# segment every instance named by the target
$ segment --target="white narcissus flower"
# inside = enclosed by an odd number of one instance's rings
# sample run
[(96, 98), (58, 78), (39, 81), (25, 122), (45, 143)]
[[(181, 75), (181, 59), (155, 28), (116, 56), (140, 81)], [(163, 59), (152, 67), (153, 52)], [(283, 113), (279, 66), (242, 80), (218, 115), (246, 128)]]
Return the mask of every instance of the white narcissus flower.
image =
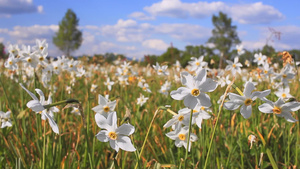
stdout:
[(201, 126), (203, 119), (210, 119), (211, 117), (212, 116), (208, 113), (206, 112), (211, 112), (211, 111), (208, 107), (200, 106), (202, 105), (197, 105), (193, 111), (195, 115), (194, 120), (195, 118), (195, 122), (200, 129), (201, 127)]
[(109, 141), (111, 148), (113, 148), (117, 153), (121, 147), (122, 151), (123, 150), (132, 152), (136, 150), (128, 136), (129, 136), (134, 133), (135, 129), (131, 124), (122, 124), (122, 125), (118, 127), (117, 124), (117, 117), (116, 112), (113, 112), (108, 115), (107, 120), (103, 115), (97, 114), (95, 116), (95, 120), (97, 125), (101, 128), (105, 129), (106, 130), (101, 130), (96, 136), (99, 141), (103, 142), (107, 142)]
[[(26, 104), (27, 106), (27, 107), (31, 109), (37, 113), (42, 115), (42, 120), (43, 118), (43, 116), (47, 118), (50, 125), (52, 129), (55, 133), (59, 134), (59, 129), (56, 123), (50, 115), (51, 114), (48, 114), (45, 108), (44, 105), (46, 105), (46, 104), (43, 92), (39, 89), (35, 89), (35, 90), (40, 96), (40, 100), (31, 92), (27, 89), (20, 83), (20, 86), (34, 99), (30, 101)], [(52, 102), (52, 101), (53, 100), (49, 101)], [(57, 110), (52, 110), (55, 111)], [(50, 109), (51, 111), (51, 108)]]
[(149, 98), (144, 96), (144, 95), (141, 94), (139, 98), (137, 99), (137, 103), (140, 107), (141, 106), (146, 103), (146, 102)]
[(268, 90), (262, 91), (263, 92), (256, 91), (252, 93), (252, 92), (255, 88), (254, 84), (251, 82), (246, 82), (245, 88), (243, 94), (243, 96), (236, 94), (232, 93), (228, 93), (229, 97), (230, 100), (224, 103), (224, 107), (229, 110), (233, 110), (237, 109), (241, 106), (240, 112), (244, 118), (248, 119), (251, 116), (252, 112), (252, 104), (257, 98), (261, 98), (260, 99), (268, 95), (272, 91)]
[(203, 67), (207, 66), (208, 63), (204, 61), (203, 62), (204, 56), (200, 56), (199, 58), (192, 57), (191, 60), (193, 60), (188, 62), (191, 66), (191, 71), (194, 71), (198, 69), (198, 68), (202, 69)]
[(154, 64), (153, 67), (157, 72), (158, 75), (167, 75), (165, 76), (169, 75), (169, 72), (167, 72), (167, 67), (169, 66), (166, 65), (160, 66), (157, 61), (155, 66)]
[(240, 45), (236, 45), (236, 47), (238, 55), (241, 55), (245, 53), (245, 49), (244, 51), (243, 46), (241, 43)]
[(241, 74), (241, 69), (242, 65), (239, 61), (239, 59), (240, 58), (236, 57), (234, 58), (234, 62), (230, 61), (231, 60), (226, 60), (226, 61), (228, 64), (225, 69), (226, 70), (231, 70), (233, 76), (235, 76), (237, 72), (240, 74)]
[(276, 75), (275, 79), (280, 79), (282, 83), (286, 86), (288, 86), (289, 80), (290, 80), (294, 78), (296, 74), (294, 73), (293, 68), (290, 64), (287, 64), (286, 66), (282, 68), (281, 72)]
[(98, 85), (92, 84), (91, 87), (90, 91), (93, 92), (95, 92), (96, 88), (98, 87)]
[(93, 111), (102, 115), (106, 118), (108, 117), (109, 113), (113, 112), (116, 106), (116, 100), (114, 101), (110, 101), (101, 95), (99, 93), (98, 98), (98, 104), (100, 104), (92, 108)]
[(285, 101), (288, 100), (288, 99), (293, 97), (290, 93), (290, 88), (288, 87), (282, 88), (284, 87), (281, 87), (277, 90), (279, 91), (274, 92), (276, 96), (280, 98)]
[(10, 53), (8, 59), (7, 60), (4, 64), (5, 67), (12, 70), (17, 70), (18, 68), (18, 63), (17, 65), (18, 59), (16, 58), (15, 57), (12, 53)]
[(176, 71), (179, 72), (180, 72), (181, 66), (180, 62), (177, 60), (176, 59), (176, 63), (174, 65)]
[(109, 80), (111, 79), (108, 77), (106, 82), (103, 83), (108, 87), (109, 92), (110, 90), (111, 92), (112, 86), (113, 84), (114, 86), (114, 82)]
[(267, 102), (259, 106), (258, 108), (261, 112), (266, 113), (273, 113), (277, 116), (279, 117), (283, 117), (289, 122), (294, 122), (298, 121), (296, 119), (292, 117), (291, 112), (296, 111), (300, 109), (300, 103), (295, 101), (291, 102), (289, 102), (285, 103), (280, 97), (276, 102), (274, 102), (266, 100)]
[(184, 100), (184, 105), (190, 109), (194, 109), (198, 103), (199, 104), (210, 108), (211, 104), (210, 97), (204, 92), (210, 92), (214, 91), (217, 87), (218, 83), (209, 78), (206, 77), (207, 73), (205, 69), (199, 69), (197, 72), (195, 77), (193, 77), (190, 73), (186, 72), (182, 72), (181, 75), (181, 80), (182, 84), (187, 87), (180, 87), (176, 90), (171, 92), (170, 94), (173, 99), (178, 100)]
[[(173, 125), (177, 125), (181, 126), (182, 124), (186, 126), (189, 126), (190, 117), (191, 109), (187, 108), (183, 108), (178, 111), (178, 114), (173, 116), (172, 119), (171, 119), (162, 127), (167, 128)], [(199, 115), (198, 114), (198, 113), (194, 113), (193, 116)], [(192, 123), (192, 125), (194, 121), (193, 119)]]
[[(180, 147), (184, 146), (187, 150), (187, 144), (188, 136), (189, 126), (186, 126), (182, 127), (179, 125), (176, 129), (175, 131), (172, 131), (166, 134), (166, 136), (173, 140), (175, 140), (175, 145), (176, 147)], [(190, 151), (191, 145), (191, 143), (196, 141), (198, 139), (196, 135), (194, 133), (190, 133), (190, 145), (189, 143), (188, 151)]]
[(9, 111), (5, 112), (7, 113), (0, 111), (0, 120), (1, 128), (9, 127), (13, 126), (12, 125), (10, 117), (11, 112)]
[(257, 54), (257, 52), (254, 56), (254, 58), (253, 62), (255, 62), (256, 63), (257, 61), (257, 65), (263, 65), (266, 60), (267, 60), (267, 56), (263, 55), (262, 54), (262, 53)]

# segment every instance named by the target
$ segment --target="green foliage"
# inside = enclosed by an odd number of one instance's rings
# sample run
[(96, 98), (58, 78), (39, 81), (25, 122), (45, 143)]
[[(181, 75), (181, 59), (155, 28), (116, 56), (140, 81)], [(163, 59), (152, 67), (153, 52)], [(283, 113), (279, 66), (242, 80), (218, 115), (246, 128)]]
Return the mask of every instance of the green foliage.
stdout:
[(5, 51), (5, 47), (3, 43), (0, 43), (0, 58), (2, 59), (6, 59), (8, 57)]
[(66, 56), (70, 56), (70, 53), (80, 47), (82, 42), (82, 32), (79, 30), (77, 28), (79, 20), (74, 12), (70, 9), (69, 8), (61, 22), (59, 24), (59, 29), (55, 36), (53, 38), (53, 42), (60, 50), (64, 52)]
[(173, 64), (177, 61), (175, 60), (179, 60), (181, 59), (180, 54), (181, 56), (180, 52), (181, 53), (179, 49), (173, 47), (169, 47), (167, 50), (167, 51), (157, 58), (157, 61), (161, 63), (164, 62), (168, 62), (169, 64)]
[(219, 12), (219, 16), (215, 16), (215, 14), (212, 18), (212, 21), (215, 28), (212, 31), (212, 36), (208, 41), (209, 43), (213, 43), (215, 45), (215, 49), (219, 50), (220, 56), (219, 66), (221, 69), (223, 58), (228, 60), (229, 56), (229, 52), (233, 44), (238, 44), (240, 43), (240, 39), (238, 38), (237, 31), (236, 32), (237, 27), (232, 25), (232, 21), (230, 17), (229, 19), (225, 13)]

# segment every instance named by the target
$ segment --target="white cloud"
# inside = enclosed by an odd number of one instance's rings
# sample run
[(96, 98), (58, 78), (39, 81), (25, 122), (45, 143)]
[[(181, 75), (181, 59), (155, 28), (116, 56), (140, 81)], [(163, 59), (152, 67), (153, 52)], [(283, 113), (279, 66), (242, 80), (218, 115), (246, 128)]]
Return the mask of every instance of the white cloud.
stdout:
[(147, 16), (145, 13), (141, 12), (136, 12), (132, 13), (128, 16), (134, 18), (138, 20), (153, 20), (156, 18), (153, 16)]
[(161, 51), (165, 51), (170, 45), (166, 44), (163, 40), (157, 39), (148, 39), (150, 40), (145, 40), (142, 44), (142, 46), (147, 48)]
[(32, 2), (32, 0), (1, 0), (0, 3), (0, 17), (10, 17), (11, 15), (18, 14), (29, 13), (33, 13), (37, 12), (39, 13), (43, 12), (43, 6), (35, 6)]
[(270, 23), (277, 20), (281, 20), (284, 19), (284, 15), (278, 11), (278, 10), (271, 6), (267, 5), (265, 5), (261, 2), (256, 2), (258, 3), (249, 4), (235, 5), (231, 7), (229, 13), (230, 13), (232, 18), (240, 23), (245, 24), (253, 24)]
[(186, 3), (179, 0), (163, 0), (160, 2), (155, 3), (150, 6), (144, 7), (144, 10), (154, 16), (161, 16), (179, 18), (186, 18), (190, 17), (197, 18), (211, 17), (212, 14), (215, 14), (221, 11), (230, 15), (235, 20), (243, 24), (262, 24), (269, 23), (275, 21), (284, 19), (284, 15), (279, 11), (272, 6), (266, 5), (261, 2), (246, 4), (238, 4), (228, 5), (223, 2), (219, 1), (211, 2), (205, 2), (201, 1), (194, 3)]

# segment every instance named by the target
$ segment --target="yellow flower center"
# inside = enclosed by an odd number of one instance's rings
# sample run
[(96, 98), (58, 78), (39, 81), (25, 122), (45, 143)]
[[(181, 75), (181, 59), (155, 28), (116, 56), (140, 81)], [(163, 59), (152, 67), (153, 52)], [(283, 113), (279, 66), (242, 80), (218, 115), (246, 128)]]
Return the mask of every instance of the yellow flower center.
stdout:
[(206, 108), (202, 106), (201, 105), (201, 110), (204, 110)]
[(41, 45), (40, 50), (43, 50), (45, 48), (42, 46)]
[(109, 106), (104, 106), (103, 109), (105, 112), (109, 112), (110, 110)]
[(286, 98), (286, 94), (284, 92), (282, 95), (283, 98)]
[(147, 88), (145, 87), (141, 88), (145, 91)]
[(269, 72), (266, 70), (264, 70), (264, 73), (267, 74)]
[(192, 95), (196, 97), (200, 95), (200, 90), (198, 89), (193, 89), (191, 92)]
[(261, 58), (261, 57), (259, 57), (258, 59), (260, 62)]
[(158, 69), (158, 72), (162, 73), (163, 72), (162, 69)]
[(57, 70), (59, 68), (56, 66), (53, 68)]
[(198, 62), (196, 62), (196, 65), (199, 66), (201, 64)]
[(9, 65), (12, 65), (14, 63), (11, 61), (9, 61)]
[(276, 114), (281, 114), (282, 111), (280, 110), (282, 109), (276, 106), (273, 108), (273, 112)]
[(74, 66), (71, 64), (68, 66), (71, 68)]
[(39, 57), (39, 60), (42, 61), (44, 60), (44, 57)]
[(248, 106), (251, 105), (253, 101), (251, 100), (253, 99), (249, 99), (249, 98), (245, 100), (244, 103), (247, 107)]
[(178, 120), (181, 121), (184, 119), (184, 115), (183, 117), (182, 115), (178, 117)]
[(114, 132), (112, 131), (108, 133), (108, 137), (113, 140), (116, 140), (117, 138), (117, 134)]
[(193, 113), (195, 113), (200, 112), (198, 110), (194, 109), (193, 108)]
[(236, 66), (236, 64), (233, 64), (232, 67), (235, 68)]
[(32, 60), (31, 58), (28, 58), (27, 61), (28, 62), (30, 63)]
[(286, 78), (288, 76), (285, 74), (283, 74), (283, 78)]
[(184, 134), (180, 134), (179, 133), (178, 138), (183, 141), (186, 139), (186, 135)]

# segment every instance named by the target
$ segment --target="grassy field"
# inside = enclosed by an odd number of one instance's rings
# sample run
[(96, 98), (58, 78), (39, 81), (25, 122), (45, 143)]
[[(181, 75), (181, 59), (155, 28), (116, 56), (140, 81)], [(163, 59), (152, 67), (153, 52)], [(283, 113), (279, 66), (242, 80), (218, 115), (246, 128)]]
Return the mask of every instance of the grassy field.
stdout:
[[(12, 126), (0, 129), (1, 139), (0, 164), (1, 168), (134, 168), (204, 168), (204, 166), (208, 168), (298, 168), (300, 161), (300, 127), (299, 122), (292, 123), (274, 113), (265, 114), (259, 111), (258, 107), (265, 102), (258, 99), (252, 103), (252, 113), (250, 118), (246, 119), (241, 115), (240, 110), (229, 110), (222, 108), (219, 112), (220, 105), (218, 101), (225, 92), (227, 85), (223, 86), (219, 85), (214, 91), (207, 93), (211, 100), (211, 119), (203, 119), (201, 129), (194, 124), (191, 132), (198, 137), (197, 141), (191, 143), (191, 150), (186, 157), (186, 148), (175, 146), (175, 141), (166, 136), (172, 129), (163, 127), (180, 109), (185, 108), (184, 102), (180, 100), (174, 100), (169, 93), (183, 86), (180, 80), (176, 80), (175, 75), (180, 79), (180, 72), (189, 70), (187, 68), (176, 71), (174, 66), (168, 66), (169, 75), (158, 75), (156, 70), (150, 65), (143, 67), (136, 62), (127, 62), (131, 66), (126, 70), (121, 67), (124, 63), (113, 65), (104, 63), (97, 65), (88, 63), (83, 58), (76, 68), (83, 67), (86, 71), (82, 77), (76, 77), (73, 71), (62, 70), (57, 74), (52, 72), (48, 81), (43, 80), (43, 69), (46, 65), (40, 65), (33, 69), (19, 63), (18, 69), (12, 70), (2, 67), (0, 80), (1, 80), (0, 110), (4, 112), (11, 111), (10, 115)], [(102, 130), (95, 121), (95, 112), (91, 109), (98, 105), (98, 94), (103, 96), (109, 95), (110, 102), (116, 100), (117, 126), (128, 123), (135, 127), (134, 133), (129, 136), (136, 151), (128, 152), (121, 149), (117, 152), (112, 148), (108, 142), (100, 142), (95, 135)], [(47, 120), (41, 120), (41, 113), (36, 113), (25, 105), (33, 98), (18, 84), (21, 83), (39, 98), (34, 89), (41, 89), (44, 93), (47, 101), (50, 90), (53, 103), (69, 99), (74, 99), (80, 102), (63, 103), (56, 106), (59, 110), (53, 117), (59, 129), (59, 134), (54, 133)], [(245, 82), (241, 79), (246, 76), (247, 82), (251, 76), (254, 82), (258, 82), (255, 91), (261, 91), (270, 89), (271, 93), (266, 98), (274, 102), (279, 98), (273, 93), (278, 90), (275, 83), (269, 83), (269, 79), (260, 79), (255, 68), (244, 68), (241, 75), (237, 74), (234, 84), (243, 92)], [(289, 80), (290, 94), (297, 100), (300, 94), (299, 87), (299, 76), (297, 71), (293, 79)], [(158, 92), (167, 80), (171, 84), (166, 95)], [(117, 74), (118, 67), (127, 76), (128, 86), (118, 77), (122, 76)], [(141, 94), (149, 98), (141, 107), (136, 103)], [(145, 88), (139, 87), (138, 83), (142, 81), (142, 77), (148, 85), (151, 92), (147, 92)], [(216, 70), (209, 70), (207, 76), (217, 81)], [(105, 83), (108, 77), (115, 82), (110, 91)], [(296, 111), (291, 113), (295, 119), (299, 119), (300, 111)], [(72, 113), (73, 107), (79, 108), (77, 112), (82, 111), (79, 115)], [(248, 142), (250, 134), (256, 137), (253, 143)], [(231, 87), (228, 92), (239, 94), (235, 88)], [(225, 71), (224, 77), (229, 74), (232, 81), (231, 71)], [(280, 73), (280, 67), (274, 71)], [(93, 84), (98, 87), (91, 90)], [(6, 60), (2, 60), (2, 66)]]

